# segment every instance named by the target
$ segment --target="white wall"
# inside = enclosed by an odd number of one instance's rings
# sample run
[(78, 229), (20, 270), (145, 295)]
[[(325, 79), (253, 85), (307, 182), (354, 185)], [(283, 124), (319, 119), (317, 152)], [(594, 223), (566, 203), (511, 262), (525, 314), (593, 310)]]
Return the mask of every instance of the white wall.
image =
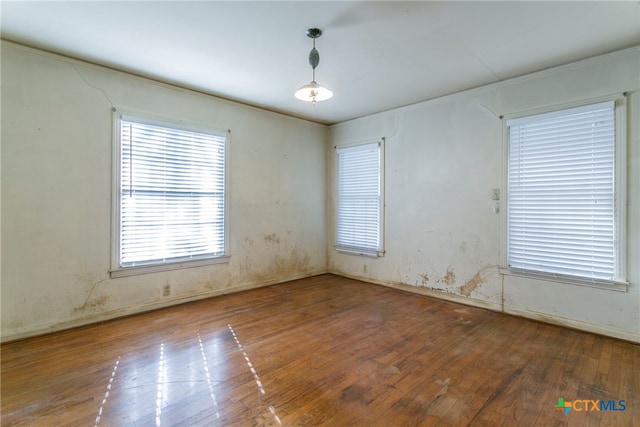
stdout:
[[(640, 83), (640, 48), (633, 48), (434, 100), (358, 119), (332, 126), (327, 154), (329, 195), (328, 220), (328, 263), (332, 272), (418, 292), (640, 342)], [(502, 262), (503, 223), (500, 215), (493, 212), (492, 190), (498, 187), (503, 195), (503, 125), (498, 116), (591, 99), (628, 91), (628, 178), (627, 277), (630, 283), (627, 293), (498, 274), (498, 267)], [(386, 136), (386, 257), (374, 259), (339, 253), (333, 250), (335, 223), (335, 162), (334, 145), (373, 139)]]
[[(12, 44), (2, 42), (1, 216), (2, 236), (1, 302), (2, 340), (9, 340), (208, 296), (330, 271), (378, 283), (637, 341), (640, 336), (640, 49), (631, 49), (469, 91), (339, 124), (330, 128), (268, 112)], [(627, 232), (629, 289), (626, 293), (500, 275), (502, 229), (500, 215), (493, 212), (492, 189), (503, 187), (503, 145), (500, 115), (583, 100), (628, 90), (628, 225)], [(200, 123), (224, 130), (231, 129), (230, 156), (230, 263), (110, 280), (112, 105)], [(333, 145), (373, 139), (386, 136), (386, 256), (377, 260), (334, 252), (335, 170)], [(163, 285), (172, 285), (172, 296), (162, 297)]]
[[(2, 42), (2, 166), (2, 269), (1, 274), (2, 340), (8, 340), (231, 291), (304, 277), (326, 271), (325, 176), (326, 127), (57, 56)], [(112, 105), (231, 131), (229, 175), (230, 263), (114, 279), (109, 278), (111, 241)], [(171, 284), (172, 295), (162, 297), (163, 285)]]

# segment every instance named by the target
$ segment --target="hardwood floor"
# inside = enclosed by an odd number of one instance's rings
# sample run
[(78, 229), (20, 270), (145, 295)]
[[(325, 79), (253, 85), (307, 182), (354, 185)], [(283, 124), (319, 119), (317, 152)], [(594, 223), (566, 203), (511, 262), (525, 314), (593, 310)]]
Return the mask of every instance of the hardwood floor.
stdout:
[[(325, 275), (196, 302), (96, 325), (2, 345), (1, 388), (2, 425), (57, 426), (395, 426), (636, 426), (640, 425), (640, 345), (553, 326), (330, 275)], [(575, 406), (567, 415), (557, 408), (559, 397)]]

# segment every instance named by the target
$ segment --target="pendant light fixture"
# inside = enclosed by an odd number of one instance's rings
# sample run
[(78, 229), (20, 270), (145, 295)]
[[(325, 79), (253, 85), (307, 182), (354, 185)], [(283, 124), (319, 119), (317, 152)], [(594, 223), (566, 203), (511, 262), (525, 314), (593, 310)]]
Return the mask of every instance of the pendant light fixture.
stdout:
[(315, 80), (315, 70), (319, 63), (319, 54), (315, 47), (315, 40), (322, 35), (322, 31), (317, 28), (311, 28), (306, 31), (306, 35), (313, 40), (313, 47), (309, 54), (309, 63), (312, 68), (312, 81), (308, 84), (301, 86), (295, 93), (295, 97), (303, 101), (312, 102), (313, 106), (315, 107), (316, 102), (327, 100), (333, 96), (333, 92), (324, 86), (318, 84)]

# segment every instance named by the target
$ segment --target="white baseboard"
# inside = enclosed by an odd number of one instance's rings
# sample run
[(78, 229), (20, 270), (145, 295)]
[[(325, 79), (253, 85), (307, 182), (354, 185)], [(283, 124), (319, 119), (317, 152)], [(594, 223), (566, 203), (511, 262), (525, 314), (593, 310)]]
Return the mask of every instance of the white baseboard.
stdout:
[(556, 325), (578, 330), (616, 338), (640, 344), (640, 333), (620, 329), (591, 323), (584, 322), (551, 314), (537, 312), (521, 307), (509, 305), (504, 305), (504, 313), (509, 314), (542, 322)]
[(83, 317), (55, 323), (40, 324), (14, 330), (7, 333), (3, 333), (0, 338), (0, 342), (4, 343), (50, 333), (107, 321), (118, 318), (142, 313), (185, 303), (243, 291), (272, 285), (319, 275), (328, 273), (325, 268), (283, 278), (251, 283), (246, 283), (235, 287), (215, 290), (183, 296), (178, 296), (148, 303), (126, 307), (106, 312), (88, 315)]
[(436, 298), (475, 307), (488, 309), (546, 323), (620, 339), (640, 344), (640, 333), (575, 320), (545, 313), (537, 312), (521, 307), (490, 302), (401, 283), (385, 281), (336, 271), (329, 271), (322, 269), (288, 277), (260, 282), (242, 284), (235, 287), (176, 297), (139, 305), (127, 307), (57, 323), (34, 325), (2, 334), (0, 341), (3, 343), (101, 322), (185, 303), (237, 292), (258, 288), (328, 273), (404, 291)]
[(477, 299), (444, 292), (427, 288), (410, 285), (402, 283), (374, 279), (374, 278), (355, 275), (342, 272), (329, 272), (332, 274), (383, 286), (418, 294), (459, 303), (465, 305), (489, 309), (495, 311), (502, 311), (501, 304), (489, 301), (481, 300)]
[(595, 324), (579, 321), (555, 315), (537, 312), (525, 308), (486, 301), (476, 299), (401, 283), (387, 281), (345, 273), (340, 271), (330, 271), (330, 273), (349, 278), (405, 291), (413, 293), (432, 297), (471, 306), (487, 309), (537, 321), (601, 335), (624, 340), (636, 343), (640, 343), (640, 332), (636, 332)]

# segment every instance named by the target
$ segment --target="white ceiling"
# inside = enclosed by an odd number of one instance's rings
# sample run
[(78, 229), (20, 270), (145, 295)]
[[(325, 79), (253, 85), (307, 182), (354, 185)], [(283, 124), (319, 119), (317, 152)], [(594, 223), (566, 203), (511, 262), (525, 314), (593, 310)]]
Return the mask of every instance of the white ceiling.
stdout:
[[(322, 123), (334, 123), (414, 103), (634, 45), (640, 44), (640, 1), (473, 1), (469, 2), (443, 1), (384, 2), (380, 1), (283, 1), (194, 1), (95, 1), (1, 1), (2, 38), (230, 99)], [(312, 42), (304, 33), (309, 27), (319, 27), (324, 33), (315, 43), (321, 58), (315, 80), (334, 90), (334, 98), (317, 104), (315, 111), (310, 104), (293, 98), (294, 89), (311, 81), (311, 70), (307, 58)]]

